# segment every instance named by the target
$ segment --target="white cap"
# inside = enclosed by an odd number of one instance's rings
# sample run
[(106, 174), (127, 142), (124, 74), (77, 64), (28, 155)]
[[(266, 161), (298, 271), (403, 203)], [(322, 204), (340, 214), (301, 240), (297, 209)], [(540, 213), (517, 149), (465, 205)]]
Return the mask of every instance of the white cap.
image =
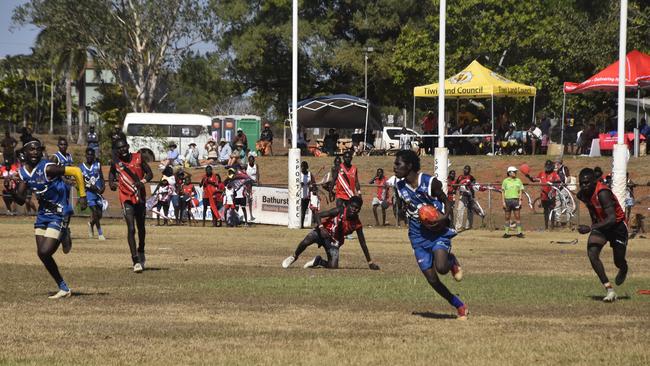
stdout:
[(508, 174), (509, 173), (512, 172), (517, 172), (518, 170), (517, 168), (513, 166), (509, 166), (507, 169)]

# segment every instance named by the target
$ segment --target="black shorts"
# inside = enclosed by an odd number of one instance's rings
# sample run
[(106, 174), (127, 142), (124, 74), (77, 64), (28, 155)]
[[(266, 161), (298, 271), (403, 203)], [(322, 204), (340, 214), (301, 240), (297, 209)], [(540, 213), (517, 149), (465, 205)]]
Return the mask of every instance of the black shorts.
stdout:
[(513, 199), (505, 199), (505, 210), (508, 212), (518, 210), (521, 208), (519, 204), (519, 199), (515, 199), (517, 198)]
[(595, 234), (605, 238), (609, 242), (611, 247), (615, 245), (622, 245), (626, 246), (628, 239), (628, 229), (627, 225), (623, 220), (608, 229), (592, 230), (591, 235)]
[(234, 200), (234, 204), (237, 206), (246, 206), (246, 198), (244, 197), (240, 198), (235, 198)]
[(203, 205), (206, 207), (210, 205), (210, 200), (207, 198), (203, 198), (202, 201)]

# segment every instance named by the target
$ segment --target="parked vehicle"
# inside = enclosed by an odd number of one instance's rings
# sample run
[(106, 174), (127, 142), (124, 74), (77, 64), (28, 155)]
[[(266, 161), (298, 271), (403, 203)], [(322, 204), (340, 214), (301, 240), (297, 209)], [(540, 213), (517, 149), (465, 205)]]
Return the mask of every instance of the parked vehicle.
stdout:
[(127, 137), (127, 141), (133, 151), (141, 152), (144, 158), (150, 161), (155, 160), (163, 160), (166, 156), (166, 148), (170, 142), (175, 142), (181, 154), (186, 150), (190, 142), (196, 143), (201, 157), (207, 154), (204, 147), (210, 137), (212, 119), (210, 116), (194, 114), (152, 113), (128, 113), (125, 118), (123, 126), (123, 131)]
[[(375, 149), (378, 149), (393, 152), (399, 150), (399, 136), (401, 133), (402, 127), (384, 127), (382, 131), (378, 133), (375, 139), (374, 144)], [(420, 138), (421, 140), (420, 134), (415, 131), (411, 129), (407, 128), (408, 133), (414, 136), (412, 143), (413, 149), (418, 149)]]

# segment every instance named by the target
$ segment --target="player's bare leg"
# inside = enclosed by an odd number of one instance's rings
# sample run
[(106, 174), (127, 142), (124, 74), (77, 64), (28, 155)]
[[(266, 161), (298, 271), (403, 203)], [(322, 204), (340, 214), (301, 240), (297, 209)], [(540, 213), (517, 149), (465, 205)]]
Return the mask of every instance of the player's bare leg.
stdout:
[(606, 296), (602, 300), (606, 302), (612, 302), (616, 300), (617, 296), (606, 274), (604, 266), (600, 258), (601, 251), (607, 240), (606, 238), (592, 232), (588, 239), (587, 254), (594, 271), (597, 275), (601, 283), (605, 288), (607, 292)]
[(53, 278), (59, 288), (59, 292), (49, 298), (53, 299), (57, 299), (71, 296), (71, 292), (60, 273), (57, 265), (53, 257), (54, 254), (57, 250), (60, 244), (59, 240), (54, 238), (38, 235), (36, 236), (37, 252), (39, 258), (52, 278)]

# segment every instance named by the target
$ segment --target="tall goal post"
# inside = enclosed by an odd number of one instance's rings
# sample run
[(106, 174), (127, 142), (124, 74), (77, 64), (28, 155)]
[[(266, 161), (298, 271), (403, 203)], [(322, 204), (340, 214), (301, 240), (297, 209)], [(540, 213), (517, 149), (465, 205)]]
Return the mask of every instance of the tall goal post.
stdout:
[(292, 107), (290, 113), (292, 142), (288, 155), (288, 193), (289, 199), (288, 206), (288, 228), (293, 229), (298, 229), (300, 225), (300, 162), (301, 158), (300, 151), (297, 147), (298, 129), (298, 112), (297, 108), (298, 96), (298, 0), (293, 0), (292, 5)]
[(447, 192), (448, 160), (448, 150), (445, 146), (444, 138), (445, 136), (445, 59), (446, 25), (446, 0), (441, 0), (439, 11), (439, 72), (438, 95), (438, 146), (434, 151), (434, 175), (442, 184), (443, 192)]
[(624, 141), (625, 90), (626, 49), (627, 23), (627, 16), (628, 0), (621, 0), (620, 7), (619, 51), (618, 89), (617, 143), (614, 147), (613, 152), (612, 190), (620, 203), (624, 203), (627, 179), (626, 178), (627, 166), (627, 162), (629, 154), (628, 148)]

